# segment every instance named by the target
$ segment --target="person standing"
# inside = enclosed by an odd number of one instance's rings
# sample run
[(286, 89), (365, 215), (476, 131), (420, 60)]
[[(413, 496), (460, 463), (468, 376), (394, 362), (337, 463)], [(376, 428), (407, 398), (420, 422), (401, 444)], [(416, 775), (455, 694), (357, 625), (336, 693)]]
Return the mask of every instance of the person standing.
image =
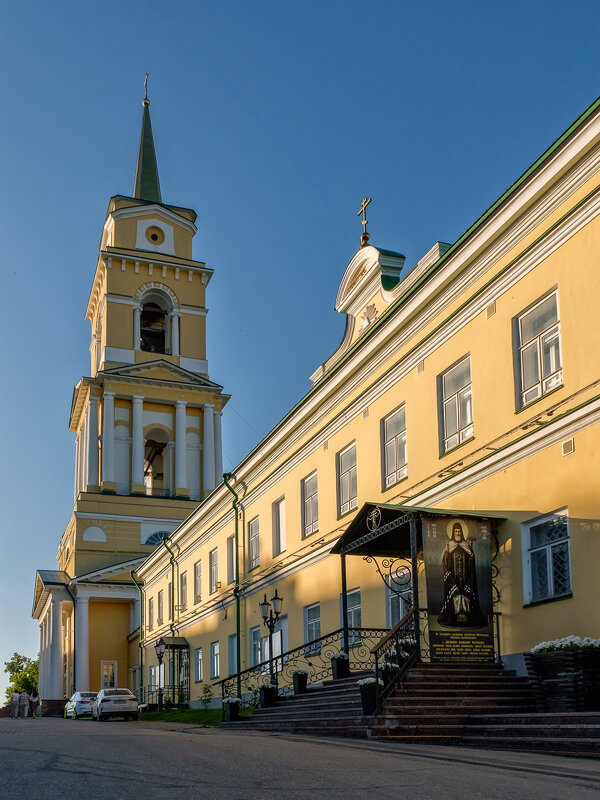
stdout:
[(29, 703), (29, 695), (24, 689), (19, 696), (19, 716), (26, 719)]
[(11, 718), (16, 719), (18, 715), (19, 705), (19, 697), (20, 697), (19, 693), (15, 690), (11, 696)]
[(35, 688), (29, 697), (29, 701), (31, 714), (31, 718), (34, 719), (38, 716), (38, 709), (40, 702), (40, 696), (37, 690)]

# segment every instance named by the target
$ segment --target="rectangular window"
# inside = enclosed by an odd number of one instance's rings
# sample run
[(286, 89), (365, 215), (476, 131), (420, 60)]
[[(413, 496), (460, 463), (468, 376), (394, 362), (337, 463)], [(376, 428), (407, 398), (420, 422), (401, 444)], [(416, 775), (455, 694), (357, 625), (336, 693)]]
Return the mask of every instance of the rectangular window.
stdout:
[(194, 565), (194, 603), (200, 602), (202, 597), (202, 565), (201, 561), (197, 561)]
[[(360, 588), (347, 592), (347, 626), (352, 629), (357, 629), (361, 628), (361, 599)], [(350, 646), (356, 645), (361, 641), (359, 632), (355, 631), (349, 631), (349, 642)], [(340, 614), (341, 623), (343, 626), (343, 613)], [(342, 602), (341, 596), (339, 601)]]
[(303, 480), (301, 485), (302, 501), (302, 511), (303, 539), (318, 530), (318, 493), (317, 474), (316, 472)]
[(286, 550), (286, 531), (285, 508), (285, 497), (273, 503), (272, 509), (273, 513), (273, 556), (275, 557)]
[(565, 511), (533, 520), (522, 525), (522, 536), (524, 555), (524, 591), (526, 604), (572, 594), (570, 559), (570, 538), (567, 512)]
[(249, 653), (250, 667), (256, 666), (258, 664), (262, 662), (261, 647), (261, 630), (260, 626), (256, 626), (249, 629)]
[(164, 615), (164, 595), (163, 590), (159, 590), (157, 597), (157, 622), (159, 625), (163, 625)]
[(474, 436), (470, 360), (470, 356), (467, 356), (441, 376), (443, 445), (443, 452), (446, 452)]
[(237, 634), (232, 634), (228, 636), (228, 672), (229, 676), (237, 674), (238, 670), (237, 663)]
[(219, 641), (215, 641), (210, 644), (210, 675), (211, 679), (218, 678), (220, 673), (220, 652)]
[(182, 611), (186, 610), (187, 606), (187, 571), (180, 574), (180, 595), (179, 599), (180, 603), (180, 610)]
[[(308, 606), (304, 607), (303, 611), (304, 615), (304, 634), (305, 644), (321, 637), (320, 620), (320, 603), (315, 603)], [(305, 648), (305, 654), (308, 654), (320, 651), (321, 643), (317, 643), (309, 647)]]
[(148, 598), (148, 616), (147, 625), (149, 631), (153, 630), (154, 624), (154, 598)]
[(249, 569), (252, 569), (260, 565), (259, 546), (259, 518), (257, 517), (248, 523), (248, 543), (249, 565)]
[(357, 480), (356, 457), (356, 446), (354, 444), (337, 454), (338, 504), (338, 512), (340, 516), (349, 512), (357, 508)]
[(173, 602), (172, 583), (169, 581), (167, 585), (168, 609), (168, 616), (169, 620), (173, 620)]
[(218, 578), (218, 548), (214, 548), (209, 554), (210, 592), (212, 594), (216, 592), (219, 587), (216, 585), (219, 583)]
[(559, 318), (556, 291), (542, 300), (518, 318), (518, 344), (520, 391), (520, 405), (524, 406), (554, 389), (562, 384), (562, 369)]
[(226, 542), (227, 548), (227, 582), (232, 584), (235, 580), (235, 536), (228, 537)]
[(203, 681), (203, 663), (202, 648), (197, 648), (194, 652), (194, 660), (195, 678), (195, 682), (199, 682)]
[(407, 476), (406, 418), (405, 407), (404, 405), (382, 420), (383, 459), (384, 465), (384, 488), (391, 486)]
[(101, 688), (105, 689), (117, 687), (117, 661), (101, 661), (101, 668), (102, 684)]

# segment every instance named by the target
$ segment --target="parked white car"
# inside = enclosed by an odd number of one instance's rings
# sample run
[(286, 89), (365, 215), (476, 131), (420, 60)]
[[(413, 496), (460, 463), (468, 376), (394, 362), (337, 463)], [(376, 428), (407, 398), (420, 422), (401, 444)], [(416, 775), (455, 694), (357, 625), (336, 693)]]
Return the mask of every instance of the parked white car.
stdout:
[(76, 719), (85, 716), (90, 716), (92, 713), (92, 702), (96, 696), (96, 692), (75, 692), (72, 696), (66, 703), (64, 709), (64, 718), (69, 718)]
[(138, 705), (137, 698), (129, 689), (121, 688), (101, 689), (93, 700), (91, 706), (93, 719), (101, 721), (111, 717), (121, 716), (125, 719), (138, 719)]

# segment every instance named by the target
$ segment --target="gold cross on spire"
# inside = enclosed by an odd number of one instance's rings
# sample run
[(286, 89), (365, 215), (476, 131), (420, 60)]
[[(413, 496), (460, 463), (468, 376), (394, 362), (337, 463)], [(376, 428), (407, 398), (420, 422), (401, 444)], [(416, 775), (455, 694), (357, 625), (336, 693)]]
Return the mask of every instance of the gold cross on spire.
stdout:
[(371, 203), (371, 198), (363, 198), (361, 206), (356, 215), (359, 216), (362, 214), (362, 220), (363, 232), (361, 236), (361, 248), (367, 245), (369, 239), (369, 235), (366, 229), (367, 224), (366, 213), (366, 207)]
[(147, 106), (149, 105), (148, 94), (148, 73), (146, 73), (145, 76), (144, 86), (145, 90), (145, 97), (143, 101), (143, 106)]

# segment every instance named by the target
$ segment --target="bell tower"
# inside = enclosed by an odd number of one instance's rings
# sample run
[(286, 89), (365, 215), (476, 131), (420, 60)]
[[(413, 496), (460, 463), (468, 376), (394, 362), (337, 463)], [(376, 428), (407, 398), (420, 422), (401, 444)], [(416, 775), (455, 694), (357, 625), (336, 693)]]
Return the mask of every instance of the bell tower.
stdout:
[(221, 412), (229, 397), (209, 377), (206, 356), (206, 290), (214, 271), (192, 258), (192, 241), (197, 231), (195, 211), (163, 202), (151, 123), (148, 97), (144, 97), (140, 137), (131, 196), (115, 195), (109, 201), (86, 316), (91, 325), (90, 374), (80, 379), (74, 388), (69, 427), (76, 437), (74, 508), (58, 548), (58, 571), (37, 571), (33, 616), (40, 620), (41, 650), (40, 675), (42, 694), (52, 698), (76, 690), (94, 689), (112, 679), (110, 669), (132, 671), (131, 656), (122, 645), (100, 645), (92, 635), (93, 626), (117, 626), (116, 638), (125, 643), (139, 616), (139, 595), (132, 581), (135, 567), (153, 551), (222, 480)]

